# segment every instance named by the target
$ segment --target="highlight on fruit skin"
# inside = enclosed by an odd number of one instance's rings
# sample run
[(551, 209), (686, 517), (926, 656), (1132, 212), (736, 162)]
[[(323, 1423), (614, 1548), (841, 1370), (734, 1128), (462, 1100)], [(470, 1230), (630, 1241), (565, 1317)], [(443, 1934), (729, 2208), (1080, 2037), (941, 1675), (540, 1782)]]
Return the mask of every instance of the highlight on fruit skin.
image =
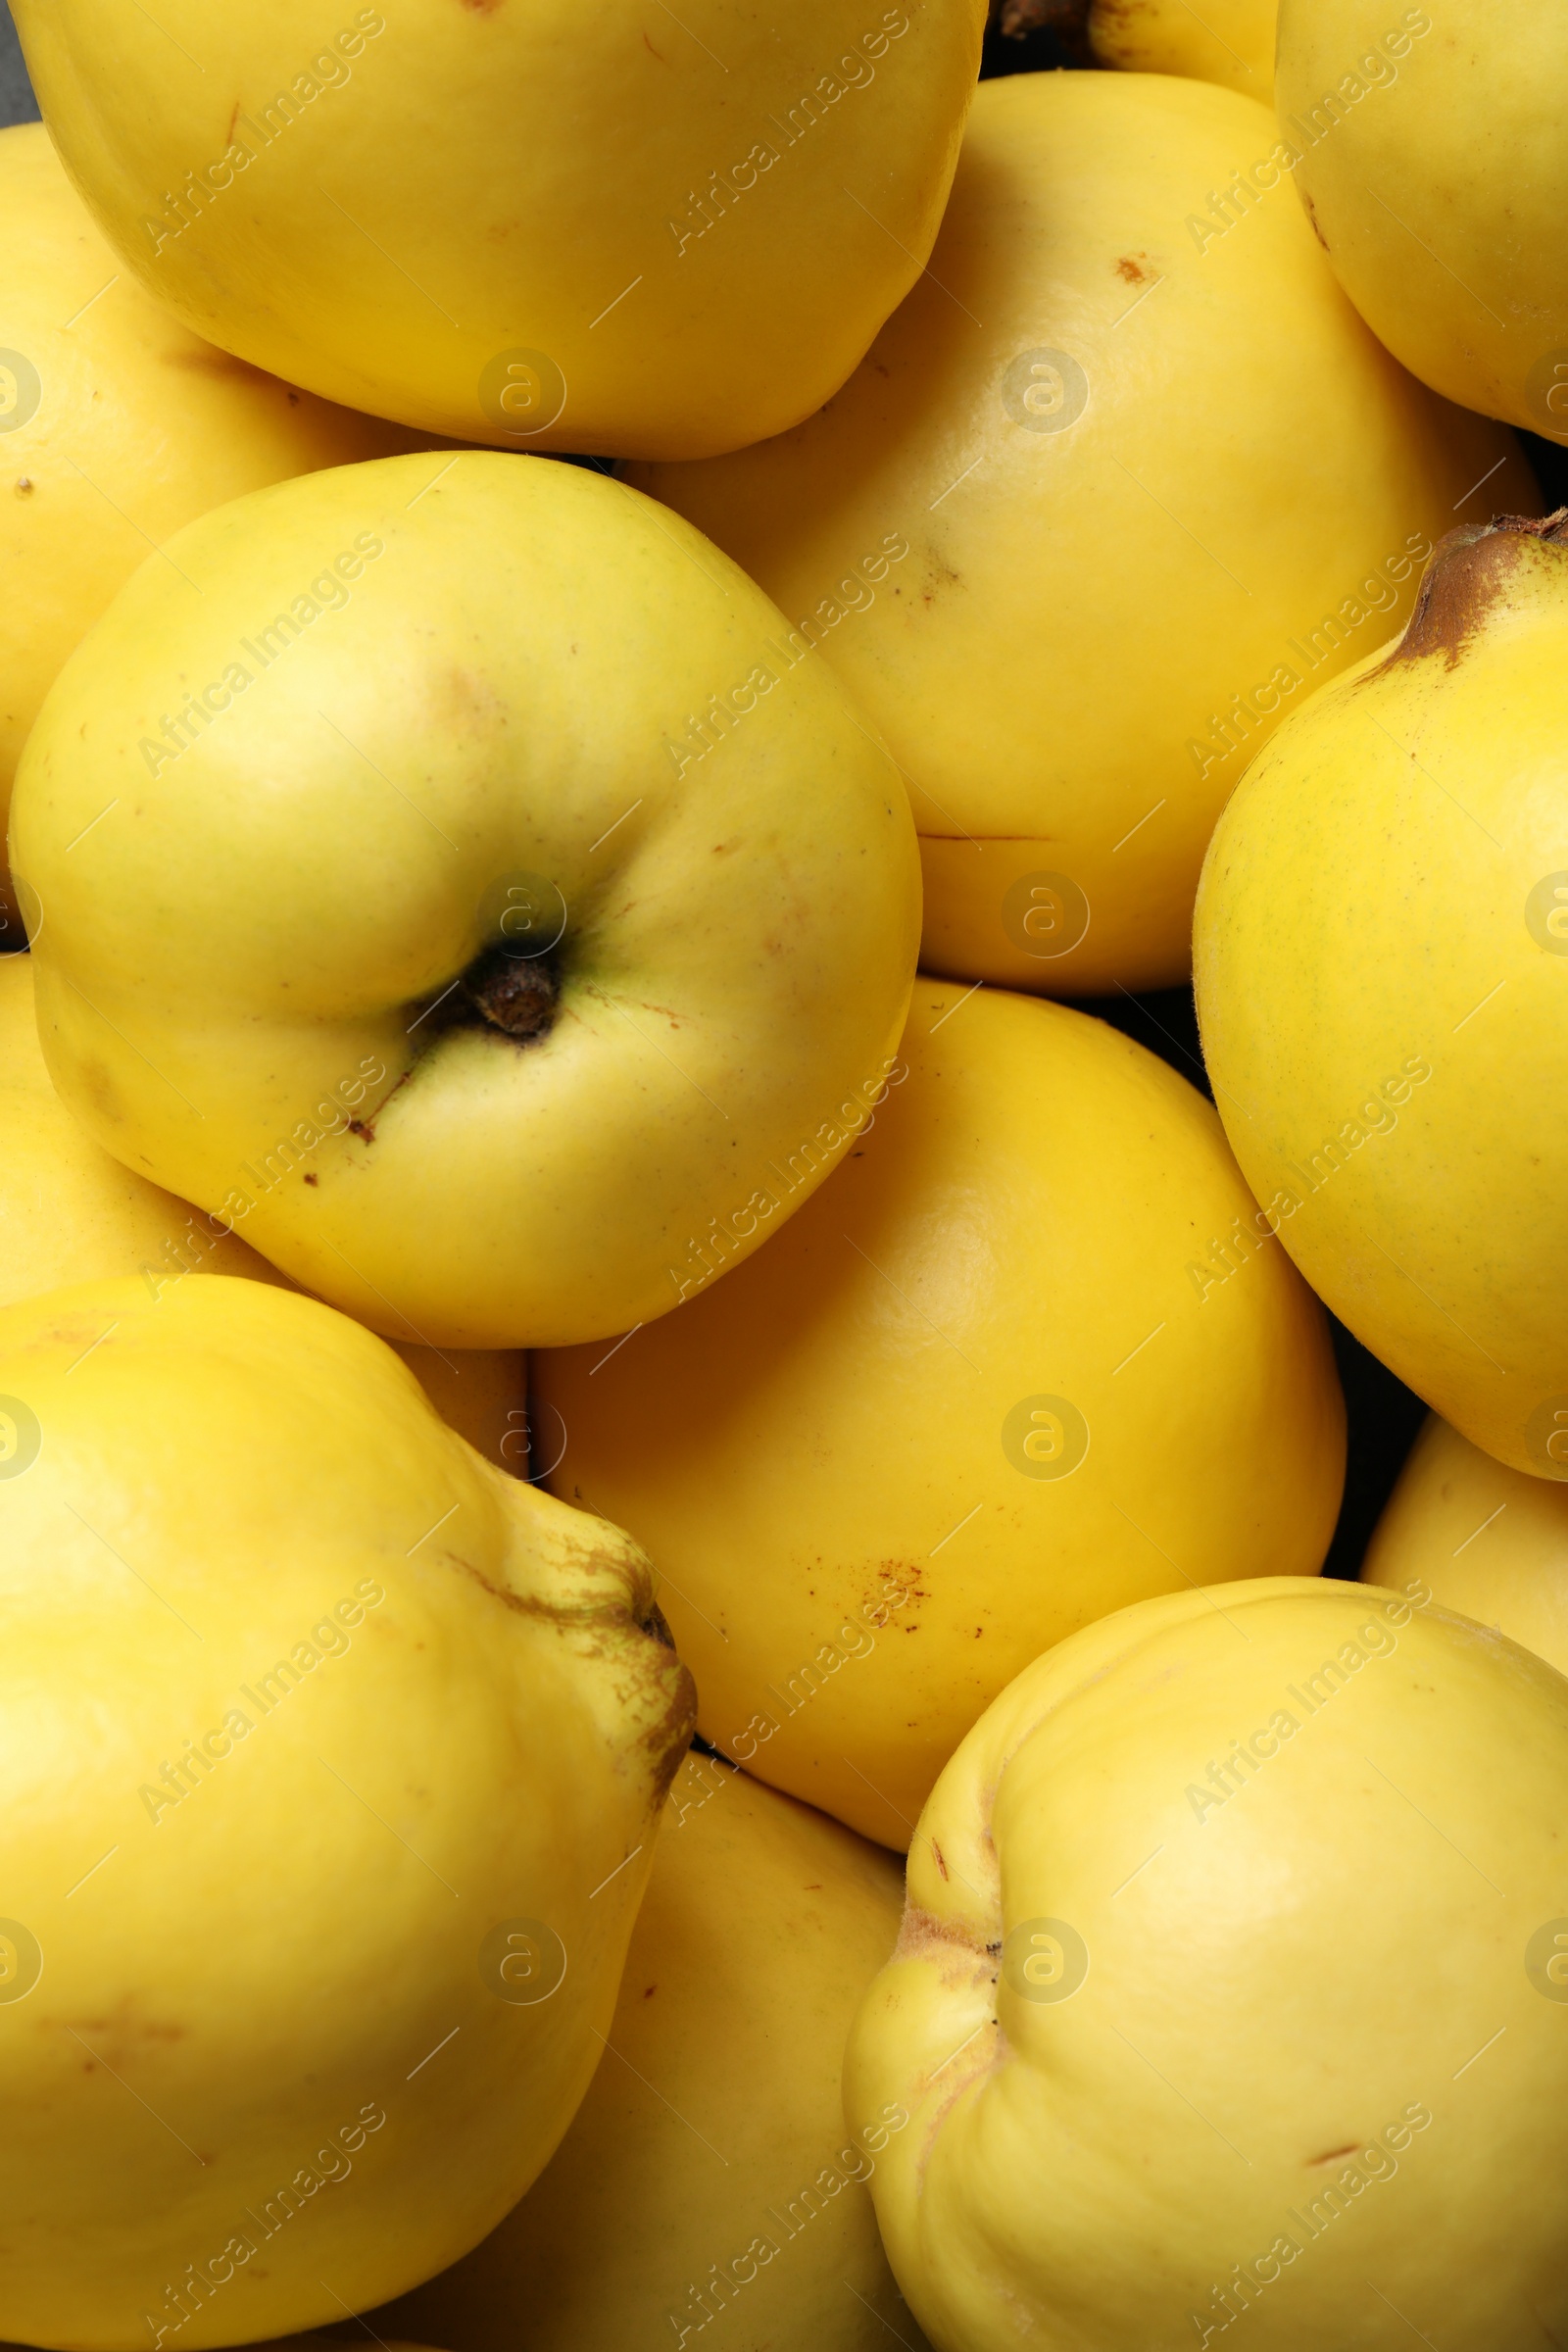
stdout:
[(1195, 932), (1196, 1003), (1217, 1104), (1245, 1177), (1260, 1198), (1284, 1189), (1296, 1204), (1280, 1235), (1314, 1290), (1383, 1362), (1474, 1444), (1530, 1476), (1564, 1479), (1557, 1414), (1568, 1409), (1568, 1347), (1547, 1270), (1568, 1255), (1568, 1157), (1555, 1102), (1568, 1074), (1562, 1011), (1568, 885), (1568, 509), (1545, 520), (1516, 515), (1452, 532), (1435, 554), (1404, 635), (1315, 694), (1279, 731), (1249, 771), (1216, 829), (1199, 895)]
[(889, 1091), (834, 1177), (762, 1250), (718, 1281), (693, 1274), (687, 1302), (618, 1345), (535, 1353), (530, 1369), (552, 1491), (627, 1526), (667, 1573), (666, 1610), (701, 1690), (701, 1730), (725, 1757), (902, 1851), (947, 1757), (1001, 1689), (1035, 1656), (1094, 1619), (1201, 1575), (1214, 1587), (1258, 1570), (1316, 1574), (1333, 1537), (1345, 1467), (1345, 1411), (1324, 1315), (1275, 1238), (1284, 1206), (1248, 1194), (1213, 1110), (1180, 1075), (1104, 1022), (1038, 1000), (920, 979)]
[[(1450, 1609), (1498, 1630), (1568, 1675), (1568, 1493), (1557, 1483), (1501, 1464), (1434, 1414), (1424, 1423), (1373, 1534), (1361, 1570), (1362, 1581)], [(1550, 1459), (1568, 1465), (1568, 1409), (1560, 1407), (1545, 1445)]]
[(1414, 2328), (1456, 2352), (1527, 2352), (1568, 2320), (1560, 2185), (1568, 2153), (1561, 1788), (1568, 1761), (1568, 1680), (1513, 1642), (1445, 1609), (1337, 1581), (1267, 1578), (1143, 1602), (1077, 1635), (1017, 1678), (959, 1747), (937, 1786), (910, 1849), (907, 1911), (898, 1949), (865, 1997), (846, 2054), (847, 2107), (897, 2098), (911, 2115), (871, 2183), (889, 2258), (911, 2309), (941, 2352), (1002, 2352), (1029, 2336), (1114, 2352), (1239, 2339), (1272, 2352), (1349, 2342), (1396, 2352)]
[(0, 1951), (0, 2089), (8, 2119), (0, 2175), (9, 2218), (0, 2328), (13, 2340), (72, 2352), (140, 2352), (151, 2341), (209, 2348), (318, 2326), (403, 2290), (466, 2250), (502, 2217), (547, 2161), (589, 2082), (612, 2010), (659, 1808), (691, 1735), (693, 1687), (662, 1631), (649, 1562), (624, 1536), (490, 1468), (445, 1425), (385, 1344), (328, 1307), (257, 1282), (195, 1273), (156, 1303), (132, 1280), (80, 1285), (0, 1307), (0, 1543), (7, 1600), (0, 1776), (8, 1834)]
[(6, 495), (0, 497), (0, 571), (24, 586), (6, 596), (0, 614), (0, 948), (20, 945), (23, 932), (5, 865), (3, 840), (16, 765), (45, 693), (66, 658), (152, 548), (209, 509), (271, 481), (417, 445), (421, 436), (331, 404), (262, 372), (190, 333), (122, 270), (65, 172), (42, 124), (30, 122), (0, 128), (0, 431)]
[(902, 767), (921, 839), (924, 970), (1064, 997), (1180, 985), (1190, 975), (1193, 898), (1211, 828), (1249, 761), (1287, 713), (1408, 615), (1422, 560), (1478, 498), (1533, 512), (1540, 500), (1523, 453), (1503, 429), (1436, 399), (1392, 361), (1341, 293), (1289, 184), (1297, 150), (1265, 110), (1228, 90), (1168, 74), (1021, 73), (980, 85), (932, 264), (836, 399), (794, 431), (707, 464), (632, 466), (629, 478), (693, 520), (756, 578), (850, 690)]
[(787, 428), (834, 394), (929, 259), (979, 63), (986, 0), (799, 0), (774, 18), (736, 0), (691, 0), (676, 13), (612, 0), (588, 13), (572, 0), (345, 8), (334, 31), (308, 0), (167, 0), (154, 18), (118, 0), (18, 0), (13, 11), (43, 120), (122, 267), (197, 334), (325, 397), (465, 442), (649, 457), (705, 456)]
[[(216, 510), (134, 576), (57, 681), (27, 746), (13, 809), (13, 854), (29, 892), (40, 1037), (56, 1089), (102, 1149), (228, 1224), (294, 1279), (390, 1336), (466, 1349), (566, 1344), (660, 1316), (719, 1221), (756, 1249), (804, 1192), (772, 1171), (796, 1160), (819, 1183), (883, 1085), (909, 1001), (919, 927), (918, 848), (899, 771), (830, 671), (793, 652), (777, 609), (692, 527), (599, 473), (535, 458), (473, 450), (340, 468)], [(505, 984), (514, 966), (549, 975), (525, 993)]]
[(1568, 79), (1568, 17), (1554, 0), (1514, 0), (1500, 11), (1476, 0), (1392, 9), (1382, 0), (1281, 0), (1276, 93), (1281, 129), (1304, 151), (1297, 182), (1320, 242), (1348, 296), (1395, 358), (1446, 399), (1568, 444), (1568, 270), (1558, 226), (1568, 204), (1568, 153), (1561, 131), (1561, 94)]

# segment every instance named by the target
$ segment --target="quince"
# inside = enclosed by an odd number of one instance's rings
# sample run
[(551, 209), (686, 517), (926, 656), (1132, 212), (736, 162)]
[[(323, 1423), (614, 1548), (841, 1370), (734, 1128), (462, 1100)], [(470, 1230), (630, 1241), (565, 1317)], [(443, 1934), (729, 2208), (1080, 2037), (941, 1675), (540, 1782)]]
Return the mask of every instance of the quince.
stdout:
[(150, 294), (210, 340), (331, 398), (468, 441), (687, 457), (734, 447), (798, 421), (837, 389), (930, 256), (979, 62), (985, 0), (797, 0), (776, 16), (736, 0), (691, 0), (653, 12), (615, 0), (589, 13), (568, 0), (450, 0), (404, 12), (343, 0), (335, 22), (307, 0), (162, 0), (155, 17), (109, 0), (17, 0), (16, 19), (46, 122), (111, 243)]
[(389, 1335), (459, 1348), (559, 1344), (615, 1332), (667, 1310), (718, 1227), (744, 1251), (760, 1245), (790, 1199), (773, 1168), (809, 1150), (816, 1182), (850, 1140), (839, 1120), (879, 1089), (909, 1001), (919, 918), (918, 853), (899, 772), (821, 662), (795, 659), (776, 610), (689, 525), (596, 472), (539, 459), (471, 451), (392, 459), (282, 485), (204, 516), (133, 578), (57, 681), (26, 749), (13, 810), (13, 853), (34, 940), (40, 1040), (59, 1093), (104, 1150), (224, 1221), (303, 1285)]
[(493, 2229), (546, 2163), (587, 2086), (612, 2011), (659, 1808), (690, 1734), (692, 1685), (662, 1633), (647, 1560), (625, 1538), (493, 1469), (436, 1417), (412, 1376), (378, 1339), (326, 1307), (259, 1282), (194, 1274), (155, 1303), (138, 1281), (91, 1283), (0, 1307), (0, 1533), (6, 1631), (0, 1679), (6, 1862), (0, 1940), (0, 2094), (8, 2120), (0, 2172), (7, 2215), (0, 2331), (24, 2343), (89, 2352), (192, 2352), (338, 2320), (430, 2276)]
[(1148, 1600), (1086, 1630), (1025, 1671), (988, 1711), (946, 1768), (913, 1839), (901, 1944), (862, 2003), (845, 2064), (849, 2115), (897, 2100), (911, 2114), (871, 2183), (894, 2273), (938, 2352), (1004, 2352), (1026, 2340), (1118, 2352), (1347, 2345), (1400, 2352), (1416, 2333), (1457, 2352), (1527, 2352), (1568, 2328), (1561, 2186), (1568, 2156), (1568, 1920), (1564, 1916), (1560, 1789), (1568, 1767), (1568, 1680), (1513, 1642), (1445, 1611), (1341, 1582), (1268, 1578)]

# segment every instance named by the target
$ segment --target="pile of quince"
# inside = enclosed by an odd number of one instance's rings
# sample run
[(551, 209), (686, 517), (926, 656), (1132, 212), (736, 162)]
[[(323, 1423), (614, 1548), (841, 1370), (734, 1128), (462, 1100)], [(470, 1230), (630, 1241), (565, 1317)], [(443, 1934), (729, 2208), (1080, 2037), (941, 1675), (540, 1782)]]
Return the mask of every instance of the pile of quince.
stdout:
[(1548, 513), (1568, 443), (1568, 15), (1543, 0), (662, 0), (12, 1), (42, 120), (0, 131), (0, 2337), (60, 2352), (375, 2344), (465, 2352), (1202, 2352), (1534, 2351), (1568, 2335), (1568, 510)]

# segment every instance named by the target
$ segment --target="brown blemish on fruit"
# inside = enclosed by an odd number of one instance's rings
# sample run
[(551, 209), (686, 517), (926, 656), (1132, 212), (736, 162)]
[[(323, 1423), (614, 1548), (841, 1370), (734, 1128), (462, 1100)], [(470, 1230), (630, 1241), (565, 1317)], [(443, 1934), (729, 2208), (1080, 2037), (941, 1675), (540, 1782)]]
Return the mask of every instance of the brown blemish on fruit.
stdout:
[(1129, 284), (1145, 283), (1148, 274), (1132, 256), (1123, 256), (1114, 265), (1114, 270)]
[(1486, 525), (1461, 527), (1447, 534), (1438, 545), (1422, 580), (1414, 611), (1403, 634), (1384, 662), (1368, 676), (1379, 676), (1397, 663), (1441, 653), (1448, 669), (1454, 668), (1505, 588), (1530, 540), (1568, 553), (1568, 506), (1544, 518), (1502, 516)]
[(939, 1843), (933, 1838), (931, 1844), (933, 1857), (940, 1875), (945, 1882), (949, 1881), (950, 1875), (946, 1861)]
[(382, 1100), (370, 1120), (353, 1119), (348, 1124), (347, 1132), (355, 1135), (369, 1144), (375, 1140), (376, 1129), (374, 1121), (380, 1117), (399, 1090), (410, 1081), (413, 1074), (412, 1070), (403, 1072)]
[(226, 143), (232, 143), (241, 109), (241, 99), (236, 98), (230, 116), (226, 135)]
[(642, 37), (644, 44), (659, 62), (667, 62), (662, 53), (657, 50), (645, 30)]
[(1313, 233), (1325, 253), (1330, 251), (1329, 243), (1318, 222), (1312, 197), (1303, 187), (1300, 192)]
[(1352, 2142), (1328, 2152), (1310, 2161), (1310, 2166), (1314, 2168), (1342, 2161), (1356, 2154), (1360, 2143)]

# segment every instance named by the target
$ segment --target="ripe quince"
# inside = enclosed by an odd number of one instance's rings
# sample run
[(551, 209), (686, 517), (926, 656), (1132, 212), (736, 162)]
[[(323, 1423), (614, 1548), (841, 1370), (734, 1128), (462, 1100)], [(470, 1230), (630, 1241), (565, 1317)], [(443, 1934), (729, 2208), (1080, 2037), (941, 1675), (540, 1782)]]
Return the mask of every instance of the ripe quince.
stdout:
[(1563, 140), (1561, 94), (1568, 77), (1568, 16), (1551, 0), (1514, 0), (1498, 11), (1478, 0), (1394, 9), (1384, 0), (1280, 0), (1276, 99), (1282, 132), (1302, 152), (1298, 183), (1315, 232), (1347, 292), (1385, 346), (1425, 384), (1464, 406), (1568, 444), (1568, 270), (1558, 226), (1568, 203), (1568, 144)]
[(1508, 1640), (1436, 1607), (1336, 1581), (1266, 1578), (1148, 1600), (1087, 1629), (1026, 1670), (993, 1705), (946, 1768), (913, 1839), (901, 1945), (863, 2001), (846, 2058), (847, 2113), (897, 2100), (911, 2114), (871, 2183), (891, 2262), (912, 2309), (941, 2352), (1004, 2352), (1025, 2340), (1125, 2352), (1349, 2345), (1398, 2352), (1415, 2331), (1457, 2352), (1525, 2352), (1568, 2328), (1561, 2185), (1568, 2157), (1568, 1919), (1564, 1915), (1560, 1788), (1568, 1766), (1568, 1679)]
[(474, 451), (392, 459), (282, 485), (204, 516), (136, 574), (59, 678), (29, 742), (16, 792), (12, 847), (34, 942), (40, 1037), (56, 1087), (104, 1150), (227, 1223), (302, 1284), (388, 1335), (462, 1348), (559, 1344), (616, 1332), (668, 1310), (715, 1228), (749, 1251), (794, 1201), (774, 1168), (809, 1150), (815, 1183), (850, 1142), (841, 1123), (880, 1088), (908, 1004), (920, 915), (915, 836), (898, 770), (822, 663), (796, 656), (764, 596), (688, 524), (597, 472), (540, 459)]
[(1047, 1646), (1144, 1595), (1253, 1574), (1258, 1561), (1304, 1576), (1320, 1569), (1339, 1510), (1345, 1456), (1345, 1412), (1323, 1313), (1274, 1237), (1282, 1211), (1248, 1195), (1213, 1110), (1180, 1075), (1104, 1022), (1033, 999), (920, 980), (893, 1082), (837, 1174), (755, 1258), (618, 1347), (542, 1352), (531, 1359), (542, 1461), (555, 1492), (629, 1526), (668, 1572), (667, 1610), (700, 1684), (703, 1733), (722, 1753), (869, 1835), (902, 1848), (951, 1751), (1004, 1686)]
[(1198, 1006), (1216, 1101), (1244, 1174), (1260, 1199), (1282, 1194), (1294, 1203), (1280, 1236), (1315, 1290), (1374, 1353), (1473, 1443), (1532, 1475), (1568, 1480), (1568, 1335), (1558, 1308), (1557, 1276), (1568, 1260), (1568, 1146), (1557, 1104), (1568, 1067), (1568, 513), (1544, 523), (1515, 517), (1451, 533), (1437, 553), (1406, 631), (1305, 703), (1256, 760), (1221, 820), (1203, 872), (1194, 940)]
[(154, 1303), (134, 1280), (79, 1285), (0, 1308), (0, 1521), (6, 1634), (0, 1676), (5, 1869), (0, 1943), (0, 2064), (8, 2246), (0, 2286), (0, 2332), (26, 2343), (95, 2352), (192, 2352), (338, 2320), (428, 2277), (485, 2235), (544, 2167), (585, 2090), (608, 2028), (660, 1806), (690, 1733), (692, 1684), (662, 1634), (648, 1561), (626, 1538), (493, 1469), (438, 1419), (410, 1373), (377, 1338), (322, 1305), (259, 1282), (195, 1274)]
[(155, 19), (111, 0), (18, 0), (17, 23), (46, 122), (123, 266), (197, 333), (327, 397), (465, 440), (619, 454), (690, 456), (734, 447), (798, 421), (837, 389), (930, 256), (979, 62), (986, 0), (797, 0), (781, 15), (760, 14), (744, 0), (693, 0), (653, 14), (618, 0), (588, 14), (570, 0), (447, 0), (410, 12), (343, 0), (334, 23), (307, 0), (237, 0), (218, 15), (202, 0), (162, 0)]

